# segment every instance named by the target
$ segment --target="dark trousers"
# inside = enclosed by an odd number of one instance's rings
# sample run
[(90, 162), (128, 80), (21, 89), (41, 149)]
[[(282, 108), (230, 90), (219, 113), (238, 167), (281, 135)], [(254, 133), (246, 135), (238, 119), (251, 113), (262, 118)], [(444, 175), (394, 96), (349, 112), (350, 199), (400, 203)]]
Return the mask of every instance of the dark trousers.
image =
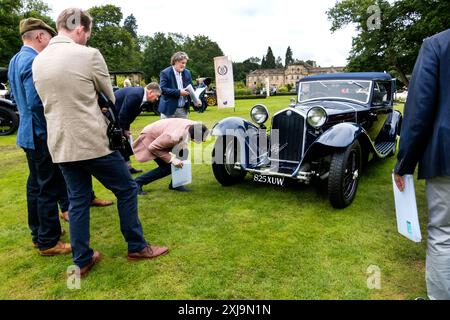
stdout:
[(128, 251), (132, 253), (141, 251), (148, 245), (143, 236), (142, 226), (138, 217), (137, 196), (138, 188), (131, 175), (120, 153), (117, 151), (109, 155), (99, 158), (83, 161), (59, 164), (67, 184), (70, 203), (69, 211), (71, 244), (74, 263), (81, 268), (87, 265), (92, 260), (93, 250), (89, 247), (90, 235), (89, 227), (90, 223), (90, 207), (92, 187), (92, 175), (96, 178), (108, 189), (112, 191), (117, 198), (117, 203), (119, 214), (121, 231), (128, 245)]
[(65, 182), (60, 170), (58, 166), (53, 163), (48, 149), (46, 141), (35, 138), (35, 150), (29, 149), (24, 149), (25, 151), (30, 172), (27, 183), (28, 224), (31, 230), (32, 238), (33, 243), (37, 243), (40, 250), (45, 250), (54, 247), (60, 239), (61, 233), (61, 227), (59, 219), (58, 205), (57, 204), (59, 199), (64, 198)]
[(154, 181), (165, 177), (169, 175), (171, 175), (171, 164), (167, 163), (164, 161), (156, 157), (155, 161), (158, 165), (158, 167), (136, 178), (136, 183), (140, 186), (142, 186), (150, 183)]

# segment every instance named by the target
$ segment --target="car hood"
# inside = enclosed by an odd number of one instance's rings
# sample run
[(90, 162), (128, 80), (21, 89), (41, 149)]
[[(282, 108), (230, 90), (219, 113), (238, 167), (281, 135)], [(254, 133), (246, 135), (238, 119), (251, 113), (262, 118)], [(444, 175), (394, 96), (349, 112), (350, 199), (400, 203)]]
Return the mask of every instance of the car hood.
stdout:
[(328, 115), (332, 115), (346, 113), (351, 113), (360, 111), (368, 109), (365, 106), (355, 103), (347, 101), (325, 100), (320, 100), (316, 101), (312, 101), (304, 103), (298, 104), (296, 107), (296, 109), (302, 112), (307, 113), (309, 109), (316, 106), (320, 106), (326, 109)]

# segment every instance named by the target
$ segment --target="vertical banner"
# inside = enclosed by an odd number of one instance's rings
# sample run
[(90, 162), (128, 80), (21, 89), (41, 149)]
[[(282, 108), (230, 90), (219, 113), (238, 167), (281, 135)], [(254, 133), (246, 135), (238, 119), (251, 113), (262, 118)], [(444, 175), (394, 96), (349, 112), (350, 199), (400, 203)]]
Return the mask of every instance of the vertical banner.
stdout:
[(268, 97), (270, 97), (270, 81), (268, 77), (266, 79), (265, 77), (265, 81), (266, 95)]
[(227, 56), (222, 56), (220, 57), (215, 57), (214, 60), (216, 83), (216, 89), (218, 108), (235, 108), (234, 80), (232, 62)]

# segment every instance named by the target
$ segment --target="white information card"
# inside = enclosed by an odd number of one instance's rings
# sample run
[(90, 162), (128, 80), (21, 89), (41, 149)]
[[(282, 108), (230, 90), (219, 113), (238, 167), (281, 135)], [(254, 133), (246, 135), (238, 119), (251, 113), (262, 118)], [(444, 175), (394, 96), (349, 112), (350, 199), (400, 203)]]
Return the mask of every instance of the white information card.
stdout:
[(192, 168), (191, 161), (189, 160), (184, 160), (183, 162), (183, 166), (182, 168), (178, 168), (173, 165), (171, 165), (172, 173), (172, 184), (173, 188), (175, 188), (186, 185), (192, 183)]
[(392, 177), (397, 221), (398, 232), (409, 239), (415, 242), (421, 242), (422, 238), (420, 228), (414, 185), (414, 180), (413, 175), (404, 175), (405, 185), (405, 189), (402, 193), (396, 186), (393, 175)]

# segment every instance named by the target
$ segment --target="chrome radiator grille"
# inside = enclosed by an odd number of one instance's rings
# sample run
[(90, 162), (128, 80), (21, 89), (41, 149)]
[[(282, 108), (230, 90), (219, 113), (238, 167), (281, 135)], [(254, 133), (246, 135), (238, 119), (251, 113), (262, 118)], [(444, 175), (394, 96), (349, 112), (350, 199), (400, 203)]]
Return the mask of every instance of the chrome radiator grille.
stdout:
[[(303, 152), (304, 129), (305, 121), (304, 117), (296, 112), (289, 110), (287, 110), (275, 116), (272, 121), (272, 134), (274, 134), (277, 130), (279, 139), (278, 143), (277, 142), (273, 135), (271, 140), (273, 144), (271, 158), (277, 158), (281, 161), (293, 161), (297, 162), (301, 160)], [(276, 156), (277, 148), (279, 154)], [(279, 148), (275, 145), (278, 144)]]

